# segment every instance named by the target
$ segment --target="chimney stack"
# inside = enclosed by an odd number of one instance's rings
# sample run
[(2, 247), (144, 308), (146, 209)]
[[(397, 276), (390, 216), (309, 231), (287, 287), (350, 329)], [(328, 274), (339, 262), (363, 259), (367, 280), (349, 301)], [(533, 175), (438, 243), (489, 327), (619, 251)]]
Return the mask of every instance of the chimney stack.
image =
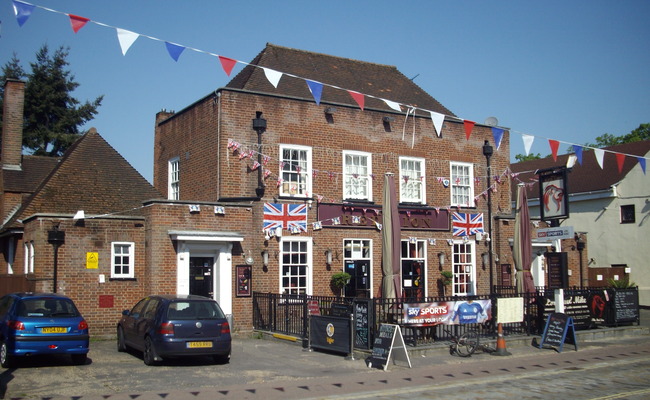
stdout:
[(20, 80), (8, 79), (5, 84), (3, 111), (2, 136), (1, 161), (3, 169), (7, 169), (20, 170), (22, 158), (22, 142), (24, 118), (24, 104), (25, 82)]

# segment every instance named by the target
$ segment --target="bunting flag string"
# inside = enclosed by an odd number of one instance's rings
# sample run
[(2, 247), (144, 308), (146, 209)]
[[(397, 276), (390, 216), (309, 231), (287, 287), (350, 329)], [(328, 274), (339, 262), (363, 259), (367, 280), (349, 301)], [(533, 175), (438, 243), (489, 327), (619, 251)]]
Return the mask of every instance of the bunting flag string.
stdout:
[[(225, 73), (229, 76), (237, 63), (256, 68), (262, 68), (268, 81), (276, 88), (282, 76), (285, 75), (305, 81), (317, 105), (320, 105), (323, 87), (327, 86), (338, 90), (346, 90), (353, 98), (361, 109), (364, 110), (366, 97), (381, 100), (390, 108), (398, 112), (402, 112), (402, 106), (407, 109), (405, 121), (411, 113), (415, 122), (416, 110), (428, 113), (433, 123), (437, 136), (441, 138), (442, 124), (445, 119), (463, 122), (467, 141), (470, 138), (475, 122), (453, 116), (446, 116), (433, 111), (405, 104), (329, 84), (319, 82), (291, 74), (252, 64), (199, 49), (178, 44), (106, 24), (84, 17), (33, 4), (20, 0), (12, 0), (13, 8), (18, 25), (22, 27), (30, 17), (36, 8), (58, 14), (65, 15), (69, 18), (73, 31), (76, 33), (88, 23), (93, 23), (97, 25), (115, 30), (123, 56), (140, 36), (164, 43), (169, 54), (174, 61), (178, 61), (183, 51), (187, 49), (218, 58)], [(554, 159), (558, 158), (557, 153), (560, 143), (594, 150), (594, 154), (602, 170), (604, 152), (615, 153), (620, 173), (622, 169), (622, 165), (626, 157), (632, 157), (639, 163), (644, 173), (647, 157), (622, 153), (609, 150), (603, 150), (548, 138)], [(526, 155), (529, 155), (535, 136), (512, 130), (510, 132), (521, 135)], [(493, 127), (493, 138), (498, 151), (504, 131), (500, 128)], [(412, 147), (414, 147), (415, 133), (415, 123), (413, 129)], [(576, 155), (581, 163), (582, 154)]]

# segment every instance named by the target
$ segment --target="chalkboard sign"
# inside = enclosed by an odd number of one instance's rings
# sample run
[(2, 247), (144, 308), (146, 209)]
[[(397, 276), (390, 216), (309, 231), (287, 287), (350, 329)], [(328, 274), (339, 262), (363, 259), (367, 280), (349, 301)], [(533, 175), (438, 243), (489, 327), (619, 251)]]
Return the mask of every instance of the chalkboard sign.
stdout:
[(352, 313), (352, 306), (348, 304), (342, 303), (332, 303), (331, 306), (331, 316), (338, 317), (349, 318)]
[(355, 338), (354, 347), (362, 349), (370, 349), (370, 327), (372, 323), (371, 318), (372, 314), (369, 312), (371, 303), (370, 299), (355, 299), (353, 303)]
[(368, 367), (373, 368), (379, 368), (386, 370), (390, 358), (394, 349), (396, 350), (394, 357), (394, 362), (398, 359), (408, 362), (408, 366), (411, 367), (410, 359), (409, 359), (404, 340), (398, 325), (388, 324), (381, 324), (377, 335), (373, 344), (372, 354), (366, 360)]
[(622, 290), (620, 289), (615, 291), (613, 301), (615, 323), (622, 322), (631, 322), (638, 321), (639, 317), (639, 309), (638, 290)]
[(539, 348), (548, 347), (558, 347), (561, 353), (565, 341), (575, 345), (575, 349), (577, 352), (577, 342), (575, 333), (575, 329), (572, 318), (562, 313), (551, 313), (548, 317)]

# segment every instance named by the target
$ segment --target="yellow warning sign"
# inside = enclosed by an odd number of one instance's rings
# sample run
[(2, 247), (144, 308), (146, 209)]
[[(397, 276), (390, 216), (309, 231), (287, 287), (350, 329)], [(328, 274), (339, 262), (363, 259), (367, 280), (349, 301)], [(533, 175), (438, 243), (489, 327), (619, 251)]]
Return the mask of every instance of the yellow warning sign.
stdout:
[(86, 261), (86, 268), (89, 269), (98, 269), (98, 253), (96, 252), (87, 252)]

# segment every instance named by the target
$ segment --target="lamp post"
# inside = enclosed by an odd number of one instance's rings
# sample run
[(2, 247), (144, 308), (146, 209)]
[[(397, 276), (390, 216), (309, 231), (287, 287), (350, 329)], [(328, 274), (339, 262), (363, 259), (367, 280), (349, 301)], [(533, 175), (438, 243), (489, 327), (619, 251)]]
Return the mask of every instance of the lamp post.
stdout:
[(579, 253), (580, 279), (580, 286), (581, 288), (585, 286), (585, 284), (583, 274), (583, 251), (585, 248), (585, 243), (582, 239), (577, 233), (576, 236), (576, 247)]
[(491, 189), (491, 167), (490, 160), (493, 153), (493, 147), (490, 145), (488, 140), (485, 140), (482, 150), (487, 162), (487, 187), (488, 217), (488, 232), (490, 239), (488, 243), (489, 263), (489, 293), (492, 297), (494, 280), (493, 273), (493, 260), (492, 243), (493, 239), (492, 234), (492, 218)]
[(262, 163), (263, 165), (262, 154), (262, 134), (266, 131), (267, 123), (266, 119), (262, 118), (262, 111), (256, 111), (256, 118), (252, 119), (252, 124), (253, 130), (257, 131), (258, 139), (258, 173), (258, 186), (256, 189), (256, 195), (260, 200), (264, 195), (265, 189), (262, 176), (263, 172)]
[(53, 245), (54, 254), (53, 263), (53, 293), (57, 293), (58, 279), (58, 253), (59, 247), (65, 243), (65, 231), (59, 230), (59, 226), (55, 225), (52, 230), (48, 230), (48, 242)]

